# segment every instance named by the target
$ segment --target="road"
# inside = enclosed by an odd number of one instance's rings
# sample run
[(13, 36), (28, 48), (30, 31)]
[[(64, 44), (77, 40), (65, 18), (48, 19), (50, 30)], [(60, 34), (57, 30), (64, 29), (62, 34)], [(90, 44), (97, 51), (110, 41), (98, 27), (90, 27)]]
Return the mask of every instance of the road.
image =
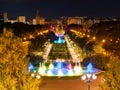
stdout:
[[(75, 79), (69, 79), (71, 80), (66, 79), (68, 80), (59, 78), (57, 79), (49, 80), (51, 79), (47, 80), (43, 80), (43, 84), (40, 86), (40, 90), (88, 90), (87, 82), (81, 80), (81, 78)], [(101, 82), (101, 77), (98, 77), (96, 80), (91, 82), (90, 85), (90, 90), (99, 90), (98, 87)]]

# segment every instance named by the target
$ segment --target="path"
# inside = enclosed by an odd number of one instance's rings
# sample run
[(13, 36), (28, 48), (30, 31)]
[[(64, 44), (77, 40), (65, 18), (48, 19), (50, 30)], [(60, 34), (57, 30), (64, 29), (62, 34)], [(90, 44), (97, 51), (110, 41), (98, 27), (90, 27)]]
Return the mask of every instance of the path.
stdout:
[[(80, 77), (79, 79), (65, 80), (61, 79), (53, 80), (43, 80), (43, 85), (41, 85), (40, 90), (88, 90), (87, 83), (87, 82), (82, 81)], [(99, 83), (100, 85), (101, 77), (98, 77), (97, 80), (96, 80), (90, 83), (92, 84), (90, 86), (92, 87), (89, 89), (94, 90), (99, 90), (98, 87)]]

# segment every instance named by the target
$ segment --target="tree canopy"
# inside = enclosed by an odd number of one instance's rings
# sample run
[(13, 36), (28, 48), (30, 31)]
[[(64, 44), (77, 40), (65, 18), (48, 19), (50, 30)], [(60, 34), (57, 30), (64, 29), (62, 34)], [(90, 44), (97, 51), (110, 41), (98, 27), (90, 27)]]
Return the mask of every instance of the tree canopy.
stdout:
[(22, 39), (15, 36), (14, 36), (12, 32), (8, 31), (5, 28), (4, 31), (2, 35), (0, 37), (0, 90), (39, 90), (40, 79), (39, 81), (38, 79), (32, 77), (27, 71), (29, 61), (30, 60), (26, 58), (26, 56), (28, 52), (28, 44), (27, 42), (23, 42)]

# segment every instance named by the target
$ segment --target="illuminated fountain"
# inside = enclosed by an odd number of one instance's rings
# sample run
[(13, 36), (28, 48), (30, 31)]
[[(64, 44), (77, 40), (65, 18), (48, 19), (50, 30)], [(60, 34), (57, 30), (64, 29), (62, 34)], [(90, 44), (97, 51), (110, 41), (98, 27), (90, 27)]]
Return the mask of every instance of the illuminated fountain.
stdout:
[(82, 75), (83, 72), (81, 66), (78, 65), (72, 66), (70, 62), (62, 61), (63, 60), (59, 61), (56, 61), (52, 62), (47, 66), (44, 65), (46, 64), (40, 63), (38, 70), (38, 73), (43, 76), (78, 76)]
[(58, 40), (55, 40), (54, 43), (58, 44), (65, 43), (65, 39), (64, 41), (63, 36), (59, 35), (58, 36)]
[(83, 73), (82, 67), (79, 65), (80, 66), (75, 65), (74, 68), (75, 74), (78, 75)]
[(93, 67), (93, 64), (91, 62), (86, 66), (86, 70), (85, 68), (84, 73), (95, 73), (99, 72), (99, 69)]
[(42, 75), (45, 75), (46, 67), (47, 66), (43, 65), (45, 64), (40, 62), (38, 70), (38, 73)]
[(29, 63), (28, 68), (28, 72), (30, 72), (31, 71), (36, 72), (36, 69), (32, 63)]
[(54, 66), (51, 62), (48, 68), (47, 73), (48, 76), (52, 76), (52, 71), (54, 68)]
[(92, 63), (90, 63), (85, 67), (87, 68), (82, 69), (81, 65), (80, 64), (78, 65), (79, 64), (71, 65), (71, 63), (67, 61), (65, 61), (59, 60), (61, 61), (56, 61), (50, 62), (50, 64), (46, 66), (45, 63), (40, 63), (38, 68), (37, 71), (36, 70), (32, 64), (30, 62), (29, 68), (28, 66), (30, 72), (32, 69), (32, 71), (37, 72), (42, 76), (79, 76), (83, 74), (90, 73), (95, 73), (99, 72), (99, 70), (95, 68), (94, 69)]
[(89, 63), (86, 68), (86, 72), (94, 73), (92, 72), (94, 72), (92, 63)]

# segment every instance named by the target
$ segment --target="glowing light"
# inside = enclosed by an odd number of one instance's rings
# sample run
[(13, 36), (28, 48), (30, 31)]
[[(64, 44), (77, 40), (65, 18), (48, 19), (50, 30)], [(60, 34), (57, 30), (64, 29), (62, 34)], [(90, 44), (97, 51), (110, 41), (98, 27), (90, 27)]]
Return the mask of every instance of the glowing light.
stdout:
[(85, 34), (82, 35), (85, 36)]
[(56, 64), (56, 68), (59, 69), (63, 68), (63, 63), (60, 61), (59, 60)]
[(40, 75), (44, 75), (46, 70), (46, 68), (44, 64), (42, 63), (39, 64), (38, 72)]
[[(43, 70), (43, 68), (39, 68), (39, 74), (43, 75), (44, 77), (44, 75), (51, 76), (75, 76), (83, 74), (82, 73), (82, 68), (79, 66), (78, 66), (76, 71), (72, 69), (72, 67), (71, 63), (67, 64), (64, 60), (64, 63), (63, 60), (61, 60), (57, 61), (59, 60), (56, 61), (52, 64), (51, 62), (49, 66), (48, 65), (48, 70)], [(45, 66), (44, 65), (44, 67), (45, 67)], [(51, 68), (50, 69), (50, 67), (51, 67)], [(44, 72), (44, 73), (43, 74), (43, 72)], [(45, 73), (46, 72), (48, 73)], [(77, 73), (77, 74), (76, 75), (76, 73)]]
[(35, 74), (33, 73), (31, 75), (33, 78)]
[(25, 40), (26, 40), (26, 37), (22, 38)]
[(118, 43), (118, 41), (115, 42)]
[(80, 78), (83, 80), (87, 79), (86, 78), (86, 75), (84, 75)]
[(41, 67), (43, 68), (41, 69), (46, 70), (46, 66), (45, 65)]
[(61, 43), (65, 43), (65, 40), (61, 37), (63, 36), (58, 35), (58, 40), (55, 40), (54, 43), (60, 44)]
[(58, 76), (63, 76), (63, 72), (60, 70), (58, 70)]
[(70, 70), (72, 69), (72, 68), (71, 64), (69, 63), (67, 67), (69, 71)]
[(38, 75), (35, 77), (39, 79), (40, 77), (40, 75)]
[(94, 80), (98, 77), (94, 74), (93, 73), (92, 77)]
[(88, 73), (86, 74), (89, 79), (92, 75), (93, 74)]
[(33, 35), (30, 35), (29, 37), (30, 39), (34, 38)]
[[(56, 61), (52, 63), (52, 62), (47, 66), (46, 67), (44, 63), (40, 63), (39, 68), (38, 67), (37, 71), (40, 76), (79, 76), (83, 74), (83, 72), (85, 72), (89, 74), (91, 74), (91, 72), (95, 72), (93, 70), (93, 66), (90, 64), (88, 64), (85, 70), (84, 69), (83, 71), (81, 66), (76, 64), (73, 69), (72, 66), (70, 62), (69, 63), (65, 61), (63, 63), (63, 60), (58, 60), (60, 61)], [(35, 73), (32, 73), (31, 76), (35, 76)], [(93, 74), (93, 76), (90, 77), (93, 77), (95, 79), (96, 78)], [(89, 75), (88, 76), (89, 78)], [(38, 77), (39, 79), (39, 76)]]
[(111, 42), (114, 40), (110, 39)]
[(104, 43), (107, 41), (104, 39), (101, 41)]
[(82, 75), (83, 71), (81, 67), (82, 66), (78, 66), (76, 64), (74, 68), (75, 74), (80, 75), (78, 74)]
[(52, 71), (50, 70), (48, 70), (47, 73), (48, 76), (52, 76)]
[(93, 67), (92, 63), (89, 63), (86, 68), (86, 72), (91, 73), (95, 71), (93, 71)]
[(45, 74), (45, 70), (41, 67), (38, 69), (38, 73), (44, 75)]
[(73, 70), (71, 68), (69, 71), (68, 69), (68, 74), (69, 76), (73, 76)]
[(93, 39), (94, 40), (97, 38), (94, 36)]
[(54, 68), (53, 64), (51, 63), (50, 62), (49, 69), (49, 70), (53, 70)]
[(31, 63), (29, 63), (28, 70), (28, 72), (32, 71), (36, 72), (34, 65)]
[(90, 36), (91, 35), (87, 35), (88, 39)]

